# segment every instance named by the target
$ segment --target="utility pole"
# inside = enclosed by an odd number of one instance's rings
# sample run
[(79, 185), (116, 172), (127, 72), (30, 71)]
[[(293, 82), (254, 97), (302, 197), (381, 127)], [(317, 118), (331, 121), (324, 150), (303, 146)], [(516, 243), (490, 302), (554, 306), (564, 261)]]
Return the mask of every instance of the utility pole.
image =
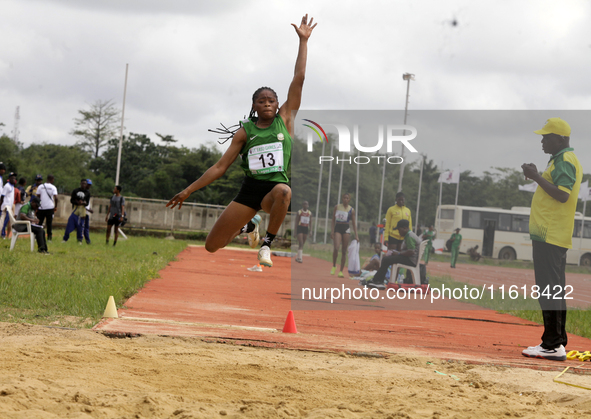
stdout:
[(123, 139), (124, 119), (125, 110), (126, 94), (127, 85), (128, 71), (128, 64), (126, 64), (125, 79), (124, 87), (123, 102), (121, 122), (120, 136), (119, 143), (117, 162), (116, 175), (115, 184), (119, 186), (120, 170), (121, 163), (122, 143)]
[(15, 143), (18, 143), (19, 133), (20, 112), (20, 111), (20, 106), (16, 107), (14, 124), (13, 135), (13, 139)]
[[(410, 81), (415, 79), (415, 75), (410, 73), (404, 73), (402, 78), (407, 81), (407, 85), (406, 98), (404, 120), (404, 125), (406, 125), (407, 121), (408, 106), (409, 100), (409, 95)], [(398, 192), (402, 191), (402, 184), (404, 172), (405, 165), (404, 158), (404, 150), (405, 146), (403, 143), (401, 146), (401, 153), (400, 157), (402, 158), (402, 162), (400, 166), (399, 182), (398, 187)], [(406, 136), (406, 131), (403, 131), (403, 135)]]

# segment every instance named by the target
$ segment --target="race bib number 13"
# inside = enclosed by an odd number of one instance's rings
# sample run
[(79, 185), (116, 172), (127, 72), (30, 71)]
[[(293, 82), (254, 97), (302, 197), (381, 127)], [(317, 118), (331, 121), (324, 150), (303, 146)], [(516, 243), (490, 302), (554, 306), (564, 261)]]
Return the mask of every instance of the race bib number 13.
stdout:
[(248, 155), (249, 168), (252, 174), (265, 174), (283, 171), (284, 164), (283, 157), (283, 144), (279, 142), (268, 144), (253, 147), (249, 150)]

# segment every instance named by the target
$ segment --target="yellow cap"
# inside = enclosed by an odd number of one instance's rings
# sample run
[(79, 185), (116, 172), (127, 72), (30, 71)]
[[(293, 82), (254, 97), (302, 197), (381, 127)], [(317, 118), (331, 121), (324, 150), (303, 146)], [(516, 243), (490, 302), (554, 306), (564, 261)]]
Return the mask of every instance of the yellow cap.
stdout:
[(552, 134), (556, 134), (562, 136), (570, 136), (571, 132), (571, 128), (569, 124), (565, 121), (560, 118), (551, 118), (547, 120), (546, 125), (542, 129), (534, 131), (534, 133), (542, 135)]

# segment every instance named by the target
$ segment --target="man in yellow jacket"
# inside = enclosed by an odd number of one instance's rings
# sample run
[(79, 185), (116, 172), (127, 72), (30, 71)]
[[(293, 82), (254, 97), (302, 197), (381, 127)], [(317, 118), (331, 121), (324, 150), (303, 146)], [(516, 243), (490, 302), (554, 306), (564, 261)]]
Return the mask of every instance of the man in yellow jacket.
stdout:
[(542, 310), (544, 327), (540, 345), (529, 347), (521, 352), (525, 356), (560, 361), (566, 361), (566, 349), (567, 341), (566, 324), (567, 308), (565, 292), (566, 284), (565, 273), (567, 249), (572, 248), (572, 241), (575, 215), (583, 173), (581, 165), (570, 144), (571, 128), (567, 122), (559, 118), (550, 118), (543, 128), (533, 132), (542, 136), (542, 150), (551, 157), (543, 174), (539, 174), (537, 167), (532, 163), (522, 165), (523, 175), (539, 184), (532, 199), (529, 226), (536, 284), (539, 289), (538, 301)]
[(387, 243), (389, 250), (396, 250), (400, 251), (404, 239), (396, 228), (399, 220), (409, 220), (409, 230), (412, 230), (412, 219), (410, 210), (405, 205), (405, 194), (399, 191), (396, 195), (396, 204), (388, 209), (386, 216), (386, 226), (384, 235), (384, 239)]

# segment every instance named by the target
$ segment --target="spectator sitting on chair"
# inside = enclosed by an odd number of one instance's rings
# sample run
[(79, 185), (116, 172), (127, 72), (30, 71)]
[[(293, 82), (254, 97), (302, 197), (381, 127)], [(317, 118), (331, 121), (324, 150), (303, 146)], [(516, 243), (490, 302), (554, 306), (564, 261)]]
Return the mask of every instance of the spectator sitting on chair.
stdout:
[(477, 251), (479, 246), (477, 244), (476, 246), (468, 249), (467, 252), (470, 257), (471, 260), (475, 261), (479, 261), (482, 257), (480, 253), (478, 252)]
[(403, 239), (401, 251), (393, 250), (389, 250), (383, 258), (380, 266), (376, 274), (370, 282), (364, 285), (371, 284), (374, 286), (384, 287), (384, 280), (389, 266), (395, 264), (402, 264), (415, 267), (418, 263), (418, 256), (421, 240), (414, 232), (410, 231), (410, 225), (409, 220), (403, 219), (398, 221), (397, 225), (393, 230), (397, 230), (399, 234)]
[[(31, 227), (32, 231), (35, 236), (39, 253), (48, 254), (45, 235), (45, 231), (42, 227), (38, 225), (39, 221), (36, 217), (35, 214), (39, 207), (40, 201), (37, 196), (32, 196), (29, 202), (23, 205), (20, 210), (18, 220), (22, 220), (31, 222)], [(18, 232), (25, 232), (27, 229), (25, 225), (20, 224), (16, 224), (13, 229)]]

